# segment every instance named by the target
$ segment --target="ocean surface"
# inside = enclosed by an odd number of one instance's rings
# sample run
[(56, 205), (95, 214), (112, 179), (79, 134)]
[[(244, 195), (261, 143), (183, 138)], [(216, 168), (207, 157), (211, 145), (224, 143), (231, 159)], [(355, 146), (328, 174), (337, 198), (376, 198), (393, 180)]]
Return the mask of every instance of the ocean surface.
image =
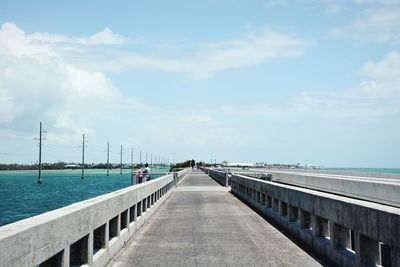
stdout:
[(323, 168), (322, 170), (342, 171), (356, 172), (369, 173), (373, 173), (392, 174), (400, 174), (400, 168)]
[[(123, 174), (119, 175), (119, 169), (110, 171), (110, 176), (106, 176), (106, 170), (87, 170), (85, 173), (85, 178), (81, 180), (81, 170), (42, 171), (42, 176), (43, 184), (37, 184), (37, 171), (0, 171), (0, 226), (40, 214), (49, 211), (104, 194), (127, 187), (131, 185), (131, 174), (130, 170), (123, 170)], [(153, 169), (152, 172), (167, 172), (167, 169)], [(162, 175), (152, 175), (152, 180), (159, 177)]]

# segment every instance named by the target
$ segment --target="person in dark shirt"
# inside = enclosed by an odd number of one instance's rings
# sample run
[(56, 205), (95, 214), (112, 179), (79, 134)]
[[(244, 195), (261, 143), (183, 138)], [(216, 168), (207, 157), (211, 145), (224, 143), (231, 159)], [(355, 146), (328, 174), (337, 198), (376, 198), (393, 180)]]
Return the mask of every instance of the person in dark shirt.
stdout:
[(151, 180), (150, 169), (148, 163), (146, 163), (145, 166), (145, 168), (143, 172), (144, 175), (143, 178), (144, 183), (145, 181), (149, 181)]

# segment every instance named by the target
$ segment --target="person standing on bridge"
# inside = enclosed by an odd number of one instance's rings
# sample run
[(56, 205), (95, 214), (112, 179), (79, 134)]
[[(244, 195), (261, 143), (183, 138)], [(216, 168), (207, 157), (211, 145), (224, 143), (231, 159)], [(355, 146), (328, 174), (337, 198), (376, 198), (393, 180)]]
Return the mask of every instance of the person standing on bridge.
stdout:
[(143, 172), (144, 176), (143, 177), (143, 182), (150, 181), (151, 178), (150, 173), (150, 169), (148, 163), (146, 163), (145, 166), (145, 170)]
[(143, 173), (141, 167), (143, 166), (139, 165), (137, 171), (136, 170), (137, 183), (139, 183), (139, 184), (143, 182)]

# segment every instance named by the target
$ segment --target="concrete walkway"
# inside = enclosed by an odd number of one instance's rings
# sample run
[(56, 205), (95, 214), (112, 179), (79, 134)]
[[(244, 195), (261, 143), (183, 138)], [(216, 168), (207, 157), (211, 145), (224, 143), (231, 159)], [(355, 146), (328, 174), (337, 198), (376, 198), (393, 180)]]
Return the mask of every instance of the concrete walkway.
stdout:
[(177, 189), (128, 243), (112, 260), (108, 266), (248, 266), (321, 266), (318, 262), (312, 258), (256, 213), (228, 192), (226, 188), (221, 186), (200, 171), (193, 171), (185, 179)]

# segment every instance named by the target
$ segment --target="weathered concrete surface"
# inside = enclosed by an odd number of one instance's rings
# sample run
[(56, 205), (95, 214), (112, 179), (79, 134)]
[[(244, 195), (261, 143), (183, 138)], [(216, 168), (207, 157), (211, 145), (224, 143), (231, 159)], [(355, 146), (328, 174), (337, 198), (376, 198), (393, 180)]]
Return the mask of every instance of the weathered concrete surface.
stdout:
[[(111, 261), (108, 266), (308, 266), (308, 267), (321, 265), (293, 243), (256, 213), (245, 205), (210, 178), (204, 174), (194, 170), (182, 183), (182, 187), (172, 193), (162, 206), (136, 234), (126, 246)], [(201, 187), (207, 188), (211, 190), (202, 190)]]
[(229, 179), (230, 181), (229, 177), (225, 171), (225, 170), (207, 169), (207, 174), (221, 185), (224, 186), (229, 186), (230, 184)]
[(206, 175), (205, 175), (201, 172), (195, 170), (181, 183), (181, 186), (209, 186), (220, 187), (220, 186), (215, 180), (211, 179)]
[(300, 187), (261, 180), (239, 175), (232, 175), (231, 179), (232, 185), (232, 192), (271, 219), (275, 221), (301, 240), (316, 250), (322, 256), (341, 266), (400, 266), (400, 241), (398, 237), (400, 232), (400, 209), (395, 207), (380, 204)]
[[(267, 173), (272, 174), (272, 181), (292, 185), (313, 189), (360, 199), (393, 206), (400, 208), (400, 174), (387, 174), (337, 171), (321, 170), (293, 169), (289, 170), (263, 169), (257, 169), (246, 171), (231, 167), (230, 172), (252, 177), (259, 177), (259, 175)], [(222, 173), (215, 170), (210, 170), (210, 173)]]

